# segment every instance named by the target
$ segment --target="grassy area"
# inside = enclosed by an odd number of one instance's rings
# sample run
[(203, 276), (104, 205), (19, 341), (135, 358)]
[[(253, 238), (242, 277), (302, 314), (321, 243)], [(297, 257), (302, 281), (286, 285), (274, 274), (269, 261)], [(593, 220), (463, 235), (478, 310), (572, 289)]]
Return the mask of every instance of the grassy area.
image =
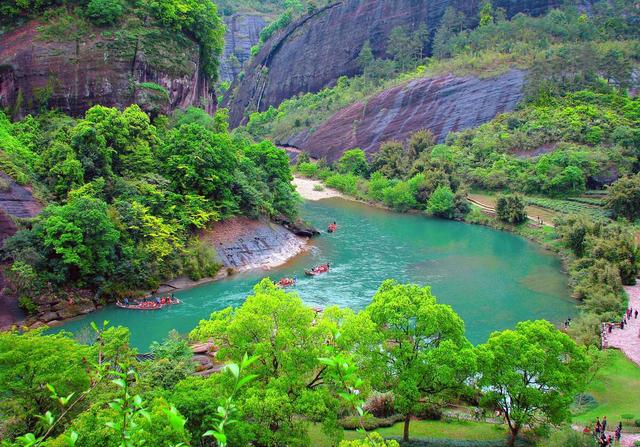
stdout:
[[(454, 421), (450, 422), (440, 421), (411, 421), (411, 438), (418, 438), (449, 439), (458, 440), (481, 441), (492, 441), (506, 438), (506, 426), (493, 424), (463, 421)], [(312, 425), (309, 430), (309, 434), (311, 438), (311, 444), (315, 447), (331, 447), (333, 444), (327, 439), (318, 425)], [(403, 428), (403, 423), (398, 423), (393, 426), (376, 430), (384, 436), (402, 436)], [(355, 439), (361, 436), (356, 431), (345, 431), (345, 439)]]
[(574, 423), (585, 424), (606, 415), (611, 424), (616, 424), (620, 421), (623, 414), (633, 414), (636, 419), (640, 419), (640, 374), (640, 368), (630, 361), (619, 350), (608, 350), (606, 363), (598, 373), (596, 377), (588, 387), (587, 392), (596, 399), (596, 405), (584, 412), (573, 417)]

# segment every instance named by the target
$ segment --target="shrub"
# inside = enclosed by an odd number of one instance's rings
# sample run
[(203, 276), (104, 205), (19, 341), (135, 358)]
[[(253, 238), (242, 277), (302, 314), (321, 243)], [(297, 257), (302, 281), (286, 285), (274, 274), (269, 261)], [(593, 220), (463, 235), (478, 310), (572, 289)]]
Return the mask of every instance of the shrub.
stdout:
[(327, 178), (325, 182), (327, 186), (334, 188), (341, 192), (354, 196), (358, 195), (358, 188), (357, 190), (358, 182), (359, 178), (352, 174), (334, 174)]
[(30, 297), (24, 295), (19, 297), (18, 303), (19, 307), (29, 314), (35, 314), (37, 310), (37, 306)]
[(394, 395), (390, 392), (382, 393), (375, 391), (368, 398), (364, 406), (364, 409), (375, 416), (381, 418), (392, 416), (394, 413)]
[(454, 209), (454, 194), (448, 186), (439, 186), (432, 194), (428, 201), (428, 211), (435, 215), (442, 217), (451, 217)]
[(324, 191), (325, 189), (323, 185), (321, 184), (315, 184), (313, 188), (314, 191)]
[(380, 418), (374, 416), (370, 414), (366, 414), (362, 422), (358, 416), (349, 416), (339, 420), (339, 425), (348, 430), (356, 430), (363, 427), (368, 431), (386, 427), (390, 427), (398, 422), (403, 420), (403, 415), (393, 415), (388, 417)]
[(312, 178), (315, 177), (318, 172), (318, 168), (316, 164), (309, 162), (301, 162), (297, 167), (297, 172), (306, 177)]
[(523, 197), (517, 194), (512, 195), (500, 195), (497, 200), (496, 207), (496, 212), (498, 219), (504, 222), (514, 224), (519, 224), (525, 222), (527, 219), (527, 215), (525, 211), (525, 203)]
[(123, 4), (118, 0), (91, 0), (87, 6), (87, 15), (96, 25), (105, 26), (114, 24), (123, 14)]
[(10, 192), (11, 188), (11, 181), (2, 177), (0, 177), (0, 192)]
[(409, 183), (400, 181), (393, 186), (385, 188), (383, 192), (383, 199), (385, 204), (397, 211), (404, 212), (417, 206), (417, 203), (413, 195)]

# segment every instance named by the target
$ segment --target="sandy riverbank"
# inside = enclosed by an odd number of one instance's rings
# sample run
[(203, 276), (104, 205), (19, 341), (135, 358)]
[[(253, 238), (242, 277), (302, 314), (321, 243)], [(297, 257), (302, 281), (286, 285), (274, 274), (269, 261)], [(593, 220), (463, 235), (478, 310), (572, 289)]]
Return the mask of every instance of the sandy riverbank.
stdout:
[[(325, 186), (318, 180), (310, 179), (296, 176), (293, 181), (293, 183), (296, 187), (297, 192), (306, 200), (316, 201), (328, 198), (336, 197), (340, 197), (344, 198), (344, 195), (334, 189)], [(323, 190), (319, 191), (313, 188), (317, 185), (323, 186)]]

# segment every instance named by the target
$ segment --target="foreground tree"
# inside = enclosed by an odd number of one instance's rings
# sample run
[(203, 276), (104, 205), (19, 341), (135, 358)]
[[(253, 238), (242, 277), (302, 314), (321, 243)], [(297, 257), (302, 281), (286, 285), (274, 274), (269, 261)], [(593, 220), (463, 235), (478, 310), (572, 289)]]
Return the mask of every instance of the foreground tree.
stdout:
[(564, 422), (570, 415), (569, 408), (575, 396), (582, 388), (589, 364), (584, 348), (580, 347), (567, 335), (559, 331), (550, 323), (545, 320), (520, 322), (514, 330), (507, 330), (493, 333), (485, 344), (478, 346), (477, 350), (480, 379), (478, 384), (486, 390), (485, 400), (499, 409), (504, 416), (510, 432), (509, 445), (513, 446), (522, 428), (526, 426), (533, 426), (547, 422), (554, 423)]
[(375, 325), (376, 331), (371, 341), (375, 346), (369, 348), (370, 368), (372, 384), (379, 390), (392, 391), (395, 397), (395, 407), (405, 417), (403, 437), (405, 441), (409, 439), (411, 417), (423, 406), (438, 404), (445, 393), (460, 387), (475, 368), (475, 359), (472, 347), (464, 335), (464, 322), (448, 305), (438, 304), (429, 287), (422, 287), (415, 285), (403, 285), (389, 279), (382, 284), (364, 313)]

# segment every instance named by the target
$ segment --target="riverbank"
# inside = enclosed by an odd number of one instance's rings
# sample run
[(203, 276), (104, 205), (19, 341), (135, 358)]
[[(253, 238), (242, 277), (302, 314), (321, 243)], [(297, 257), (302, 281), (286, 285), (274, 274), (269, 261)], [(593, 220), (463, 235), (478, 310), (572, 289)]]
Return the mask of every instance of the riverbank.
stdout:
[[(286, 263), (307, 250), (309, 237), (298, 236), (293, 232), (310, 231), (306, 228), (288, 229), (283, 225), (272, 222), (265, 218), (256, 220), (241, 216), (214, 223), (199, 234), (200, 239), (207, 245), (215, 249), (221, 267), (214, 276), (195, 280), (183, 275), (163, 282), (158, 289), (138, 292), (139, 295), (164, 294), (192, 288), (224, 279), (232, 275), (253, 270), (270, 270)], [(7, 330), (14, 326), (36, 328), (43, 326), (57, 326), (103, 307), (104, 303), (86, 294), (80, 299), (54, 300), (35, 315), (24, 318), (4, 321), (0, 329)]]
[(303, 199), (307, 200), (316, 201), (324, 199), (337, 197), (344, 198), (349, 198), (336, 190), (325, 186), (321, 181), (313, 179), (297, 176), (295, 176), (292, 183), (295, 185), (297, 191)]

